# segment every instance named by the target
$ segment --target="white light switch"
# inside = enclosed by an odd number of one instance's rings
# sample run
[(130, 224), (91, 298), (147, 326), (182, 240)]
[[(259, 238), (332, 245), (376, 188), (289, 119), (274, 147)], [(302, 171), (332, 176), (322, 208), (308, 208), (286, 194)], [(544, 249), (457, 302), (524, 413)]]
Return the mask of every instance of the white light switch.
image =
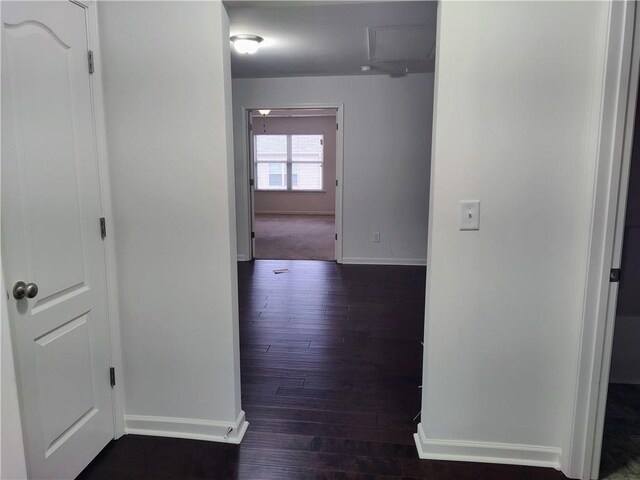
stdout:
[(460, 202), (459, 230), (479, 230), (479, 224), (480, 202), (479, 200), (464, 200)]

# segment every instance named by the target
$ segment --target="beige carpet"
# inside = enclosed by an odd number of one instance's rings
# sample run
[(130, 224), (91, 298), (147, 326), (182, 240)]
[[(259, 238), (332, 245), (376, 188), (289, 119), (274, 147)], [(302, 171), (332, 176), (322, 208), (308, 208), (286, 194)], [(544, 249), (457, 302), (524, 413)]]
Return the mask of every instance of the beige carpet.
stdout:
[(255, 258), (264, 259), (296, 259), (319, 260), (335, 260), (335, 217), (322, 215), (268, 215), (256, 214), (255, 221)]

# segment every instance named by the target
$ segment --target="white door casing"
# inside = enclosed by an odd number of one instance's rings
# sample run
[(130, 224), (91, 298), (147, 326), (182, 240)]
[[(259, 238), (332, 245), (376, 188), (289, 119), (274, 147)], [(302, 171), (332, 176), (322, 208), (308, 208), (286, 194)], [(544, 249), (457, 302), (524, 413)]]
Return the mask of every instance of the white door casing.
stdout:
[[(101, 208), (94, 120), (88, 66), (87, 16), (84, 6), (70, 2), (2, 2), (2, 227), (9, 314), (13, 340), (29, 478), (74, 478), (114, 436), (111, 386), (109, 379), (110, 353), (104, 252), (99, 225)], [(34, 282), (40, 290), (35, 298), (14, 300), (11, 290), (16, 281)]]
[(243, 129), (245, 141), (243, 147), (242, 155), (245, 161), (248, 186), (247, 190), (248, 238), (248, 251), (247, 260), (255, 260), (255, 238), (251, 235), (255, 230), (255, 185), (256, 181), (254, 139), (252, 120), (252, 113), (261, 109), (336, 109), (336, 170), (335, 179), (336, 183), (335, 204), (335, 230), (336, 238), (334, 244), (335, 259), (337, 263), (342, 264), (343, 248), (343, 187), (344, 137), (343, 127), (344, 123), (344, 103), (338, 103), (333, 105), (315, 104), (292, 104), (275, 106), (271, 105), (254, 107), (241, 106), (242, 117), (246, 122)]
[(255, 167), (255, 140), (253, 130), (253, 122), (252, 111), (247, 111), (248, 117), (248, 128), (249, 132), (247, 149), (249, 153), (248, 172), (249, 170), (249, 223), (250, 249), (249, 260), (255, 259), (255, 248), (256, 244), (255, 237), (255, 193), (257, 178)]

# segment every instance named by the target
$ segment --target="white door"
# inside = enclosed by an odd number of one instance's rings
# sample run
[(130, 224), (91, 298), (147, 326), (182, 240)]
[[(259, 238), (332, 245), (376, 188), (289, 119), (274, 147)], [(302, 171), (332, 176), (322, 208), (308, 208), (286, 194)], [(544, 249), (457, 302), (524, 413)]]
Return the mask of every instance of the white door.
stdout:
[[(75, 477), (114, 436), (110, 375), (109, 329), (106, 306), (105, 260), (99, 221), (101, 211), (88, 56), (87, 21), (85, 7), (71, 2), (2, 2), (2, 243), (10, 318), (29, 476), (35, 479), (70, 479)], [(21, 281), (29, 285), (13, 294), (14, 285)]]

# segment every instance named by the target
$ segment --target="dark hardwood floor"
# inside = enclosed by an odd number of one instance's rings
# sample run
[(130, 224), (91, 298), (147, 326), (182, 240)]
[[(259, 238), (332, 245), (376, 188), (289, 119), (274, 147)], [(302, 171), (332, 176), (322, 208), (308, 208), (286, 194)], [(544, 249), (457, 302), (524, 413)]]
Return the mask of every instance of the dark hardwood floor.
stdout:
[[(417, 424), (413, 420), (420, 408), (421, 384), (425, 269), (421, 267), (371, 266), (341, 266), (331, 262), (305, 261), (256, 261), (239, 264), (239, 290), (242, 376), (242, 404), (250, 425), (241, 446), (209, 442), (128, 435), (111, 443), (81, 475), (82, 479), (281, 479), (382, 480), (405, 479), (460, 480), (540, 480), (566, 478), (552, 469), (498, 465), (418, 460), (413, 439)], [(290, 268), (289, 273), (273, 274), (275, 268)]]

